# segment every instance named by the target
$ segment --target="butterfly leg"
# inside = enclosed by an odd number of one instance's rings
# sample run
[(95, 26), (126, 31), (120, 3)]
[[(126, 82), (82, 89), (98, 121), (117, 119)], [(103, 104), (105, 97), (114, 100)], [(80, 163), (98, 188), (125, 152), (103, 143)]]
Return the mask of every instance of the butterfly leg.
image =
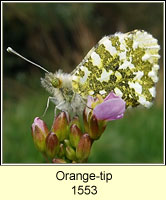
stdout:
[(44, 112), (42, 116), (43, 117), (44, 117), (47, 111), (49, 106), (50, 100), (54, 101), (55, 99), (55, 97), (53, 97), (49, 96), (48, 98), (46, 107)]
[(65, 101), (63, 101), (57, 105), (56, 108), (60, 110), (62, 110), (62, 108), (61, 108), (65, 103)]
[[(65, 106), (66, 102), (67, 101), (62, 101), (62, 102), (55, 106), (54, 114), (55, 118), (57, 114), (59, 114), (59, 110), (60, 112), (65, 111), (65, 112), (69, 110), (65, 108), (67, 107)], [(57, 111), (58, 109), (58, 112)]]

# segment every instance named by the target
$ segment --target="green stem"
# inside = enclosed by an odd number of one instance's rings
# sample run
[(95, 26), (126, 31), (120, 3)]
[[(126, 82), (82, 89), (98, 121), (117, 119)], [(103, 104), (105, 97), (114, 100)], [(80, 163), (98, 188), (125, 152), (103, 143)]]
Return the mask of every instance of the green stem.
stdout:
[(46, 154), (47, 153), (42, 153), (42, 154), (46, 161), (46, 163), (50, 163), (50, 162)]

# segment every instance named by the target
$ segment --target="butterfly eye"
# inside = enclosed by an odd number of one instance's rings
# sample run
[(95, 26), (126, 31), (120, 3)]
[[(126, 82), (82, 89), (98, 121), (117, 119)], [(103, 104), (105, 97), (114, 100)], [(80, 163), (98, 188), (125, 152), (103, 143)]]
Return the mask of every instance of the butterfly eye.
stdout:
[(60, 80), (57, 78), (53, 78), (55, 79), (52, 79), (51, 83), (53, 87), (57, 88), (58, 87), (60, 86)]

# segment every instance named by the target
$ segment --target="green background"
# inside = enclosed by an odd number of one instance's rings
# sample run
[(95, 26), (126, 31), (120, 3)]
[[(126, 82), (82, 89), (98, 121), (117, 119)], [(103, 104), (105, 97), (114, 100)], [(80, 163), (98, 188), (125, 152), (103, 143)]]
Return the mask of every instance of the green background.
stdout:
[[(69, 73), (79, 64), (89, 50), (105, 35), (113, 34), (116, 32), (127, 32), (136, 29), (144, 29), (158, 39), (161, 48), (160, 52), (161, 56), (160, 62), (159, 81), (157, 84), (157, 96), (153, 106), (149, 109), (137, 108), (127, 111), (124, 118), (119, 120), (110, 122), (106, 130), (100, 139), (94, 143), (91, 152), (88, 163), (163, 163), (163, 64), (162, 60), (163, 46), (163, 3), (3, 3), (3, 133), (2, 137), (3, 151), (3, 163), (41, 163), (46, 162), (42, 156), (36, 149), (33, 143), (31, 132), (31, 125), (35, 117), (43, 114), (49, 94), (40, 86), (40, 77), (44, 77), (44, 72), (20, 59), (6, 52), (6, 48), (10, 46), (26, 57), (43, 66), (49, 71), (54, 72), (59, 69)], [(50, 129), (53, 119), (53, 115), (54, 105), (50, 105), (47, 113), (44, 119)]]

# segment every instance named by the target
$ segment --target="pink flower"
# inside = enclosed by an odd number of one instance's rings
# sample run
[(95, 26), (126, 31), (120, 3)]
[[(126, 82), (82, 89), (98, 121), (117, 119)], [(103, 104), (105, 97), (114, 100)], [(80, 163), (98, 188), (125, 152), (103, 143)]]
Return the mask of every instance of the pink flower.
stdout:
[(31, 129), (32, 129), (32, 134), (33, 140), (35, 144), (39, 151), (44, 152), (45, 150), (45, 141), (47, 134), (48, 136), (49, 131), (46, 124), (45, 123), (45, 122), (38, 117), (37, 116), (34, 120), (34, 124), (33, 122)]
[[(95, 106), (95, 108), (93, 110), (93, 115), (99, 120), (104, 120), (109, 121), (119, 119), (123, 117), (124, 116), (125, 108), (125, 101), (118, 96), (116, 96), (112, 91), (104, 100), (103, 102)], [(92, 101), (91, 98), (90, 101)]]

